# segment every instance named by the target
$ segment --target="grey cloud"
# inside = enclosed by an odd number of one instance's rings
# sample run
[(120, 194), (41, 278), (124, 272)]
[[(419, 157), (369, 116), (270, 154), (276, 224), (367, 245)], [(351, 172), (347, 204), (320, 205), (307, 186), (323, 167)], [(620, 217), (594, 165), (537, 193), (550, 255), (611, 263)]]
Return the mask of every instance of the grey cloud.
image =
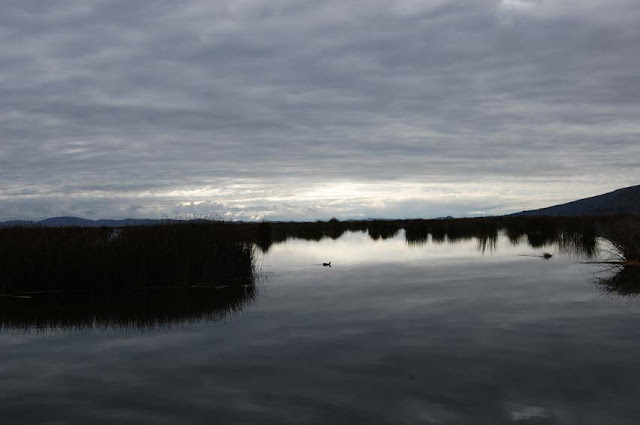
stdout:
[[(267, 215), (316, 218), (315, 214), (440, 215), (441, 210), (429, 192), (407, 207), (393, 190), (383, 194), (385, 208), (368, 209), (377, 199), (363, 197), (347, 209), (337, 193), (332, 205), (294, 198), (311, 186), (346, 183), (424, 183), (455, 187), (467, 201), (457, 202), (449, 214), (464, 215), (478, 210), (509, 211), (524, 206), (518, 197), (503, 197), (499, 207), (476, 201), (477, 182), (496, 196), (522, 186), (533, 192), (528, 208), (637, 183), (640, 127), (640, 54), (640, 6), (632, 0), (544, 1), (366, 1), (245, 1), (131, 2), (98, 0), (77, 2), (5, 1), (0, 21), (0, 218), (16, 218), (64, 213), (94, 217), (182, 213), (182, 205), (198, 202), (197, 214), (230, 213), (240, 216)], [(223, 188), (248, 182), (258, 189), (241, 198), (232, 191), (194, 195), (200, 188)], [(219, 205), (234, 205), (231, 213)]]

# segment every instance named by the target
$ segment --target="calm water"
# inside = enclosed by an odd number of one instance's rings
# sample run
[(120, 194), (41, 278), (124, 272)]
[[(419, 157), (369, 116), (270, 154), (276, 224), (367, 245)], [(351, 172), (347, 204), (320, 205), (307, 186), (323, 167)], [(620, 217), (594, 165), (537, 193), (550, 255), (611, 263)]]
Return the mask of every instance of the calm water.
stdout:
[[(640, 419), (640, 301), (605, 291), (594, 276), (602, 266), (582, 263), (547, 246), (544, 250), (557, 254), (549, 260), (523, 255), (543, 252), (523, 244), (514, 246), (504, 237), (483, 253), (476, 241), (408, 246), (401, 232), (396, 238), (374, 241), (363, 233), (348, 233), (336, 240), (326, 239), (319, 242), (296, 240), (274, 245), (261, 258), (264, 278), (253, 292), (220, 313), (146, 324), (111, 321), (107, 327), (96, 321), (95, 327), (58, 324), (53, 329), (24, 329), (5, 322), (0, 338), (0, 410), (2, 423), (157, 424), (200, 423), (265, 424), (359, 424), (637, 424)], [(332, 268), (320, 265), (332, 260)]]

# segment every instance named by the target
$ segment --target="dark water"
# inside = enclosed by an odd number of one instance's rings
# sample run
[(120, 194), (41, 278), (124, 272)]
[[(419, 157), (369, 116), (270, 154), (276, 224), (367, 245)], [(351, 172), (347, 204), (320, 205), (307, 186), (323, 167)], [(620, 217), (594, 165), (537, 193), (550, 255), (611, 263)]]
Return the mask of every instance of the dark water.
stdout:
[[(262, 259), (263, 281), (246, 293), (234, 292), (208, 312), (198, 303), (192, 316), (181, 307), (169, 320), (158, 315), (166, 300), (152, 308), (154, 320), (108, 317), (101, 303), (93, 321), (71, 317), (48, 321), (46, 317), (32, 320), (17, 313), (5, 314), (0, 338), (0, 423), (14, 424), (103, 424), (176, 424), (180, 423), (283, 424), (371, 423), (394, 424), (637, 424), (640, 418), (640, 303), (630, 290), (623, 295), (608, 290), (596, 277), (608, 277), (602, 266), (580, 263), (580, 258), (558, 252), (553, 246), (535, 250), (523, 243), (514, 247), (504, 236), (483, 251), (476, 240), (408, 246), (401, 232), (395, 238), (374, 241), (364, 233), (347, 233), (338, 239), (315, 242), (292, 240), (272, 246)], [(550, 260), (520, 255), (539, 254), (544, 250), (556, 254)], [(332, 260), (332, 268), (320, 265)]]

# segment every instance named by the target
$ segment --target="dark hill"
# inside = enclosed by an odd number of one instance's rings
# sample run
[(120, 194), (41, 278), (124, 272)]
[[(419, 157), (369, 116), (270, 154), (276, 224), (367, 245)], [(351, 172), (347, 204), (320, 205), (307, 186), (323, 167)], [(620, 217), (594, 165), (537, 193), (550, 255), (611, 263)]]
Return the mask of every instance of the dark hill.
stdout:
[(519, 212), (510, 216), (594, 216), (599, 215), (632, 214), (640, 214), (640, 185), (620, 189), (604, 194), (592, 197), (582, 199), (559, 205), (544, 208)]
[(93, 227), (95, 221), (80, 218), (76, 217), (51, 217), (38, 222), (39, 225), (46, 227), (63, 227), (68, 226), (89, 227)]
[(92, 220), (75, 217), (53, 217), (38, 221), (30, 221), (16, 220), (0, 222), (0, 227), (29, 226), (56, 227), (114, 227), (141, 226), (161, 224), (166, 223), (179, 222), (182, 220), (169, 220), (165, 219), (161, 220), (153, 219), (132, 219), (112, 220), (108, 219)]

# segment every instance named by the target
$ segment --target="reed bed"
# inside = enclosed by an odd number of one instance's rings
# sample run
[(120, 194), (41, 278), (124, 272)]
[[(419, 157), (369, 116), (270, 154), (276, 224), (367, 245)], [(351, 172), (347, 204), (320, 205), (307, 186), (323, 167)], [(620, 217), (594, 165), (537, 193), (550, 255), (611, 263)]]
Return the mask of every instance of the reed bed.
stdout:
[(223, 223), (195, 223), (117, 228), (69, 228), (21, 227), (0, 229), (0, 290), (4, 293), (21, 293), (51, 291), (122, 291), (134, 288), (252, 283), (255, 275), (253, 244), (242, 237), (238, 230)]
[(292, 238), (317, 241), (326, 238), (336, 239), (348, 231), (365, 231), (374, 240), (396, 237), (402, 228), (406, 242), (411, 245), (476, 240), (481, 251), (495, 248), (499, 234), (505, 234), (514, 243), (524, 240), (533, 248), (557, 246), (560, 251), (585, 258), (595, 255), (598, 238), (606, 238), (613, 243), (620, 261), (635, 262), (640, 261), (640, 218), (631, 216), (614, 217), (489, 217), (456, 219), (341, 221), (294, 222), (232, 223), (203, 220), (160, 225), (113, 228), (67, 228), (17, 227), (0, 229), (0, 289), (3, 293), (40, 291), (125, 290), (133, 288), (202, 285), (252, 281), (256, 274), (255, 247), (266, 253), (273, 244)]
[(640, 265), (640, 217), (628, 216), (609, 223), (605, 226), (604, 233), (604, 237), (612, 244), (612, 255), (617, 261), (631, 265)]

